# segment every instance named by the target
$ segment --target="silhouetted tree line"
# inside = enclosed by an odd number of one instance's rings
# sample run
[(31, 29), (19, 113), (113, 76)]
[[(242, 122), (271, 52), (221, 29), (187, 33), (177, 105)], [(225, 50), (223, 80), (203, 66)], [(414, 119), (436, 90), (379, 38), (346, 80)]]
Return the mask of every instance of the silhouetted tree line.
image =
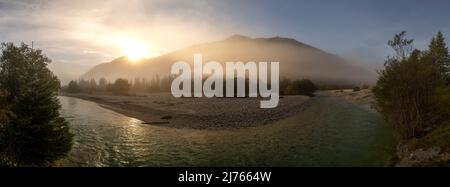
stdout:
[[(293, 80), (284, 77), (280, 80), (279, 85), (279, 91), (280, 95), (297, 95), (314, 96), (314, 92), (318, 90), (315, 84), (310, 80), (309, 79)], [(246, 77), (244, 81), (243, 78), (239, 78), (235, 77), (234, 80), (234, 87), (233, 89), (234, 93), (234, 97), (239, 97), (237, 96), (238, 88), (238, 82), (239, 82), (243, 81), (244, 83), (245, 90), (244, 91), (244, 97), (249, 97), (250, 88), (250, 84), (256, 84), (256, 88), (258, 89), (259, 83), (251, 83), (249, 79), (247, 78)], [(226, 88), (226, 82), (232, 80), (223, 80), (223, 95), (225, 98), (227, 89)], [(193, 95), (194, 91), (194, 82), (195, 81), (191, 80), (191, 92)], [(271, 85), (272, 84), (268, 83), (268, 89), (271, 89)], [(212, 89), (215, 89), (216, 84), (212, 84)], [(203, 83), (205, 82), (206, 78), (204, 78)]]
[(9, 43), (4, 43), (1, 45), (0, 68), (0, 166), (46, 166), (50, 165), (55, 161), (64, 157), (71, 150), (73, 134), (69, 132), (69, 128), (67, 123), (64, 118), (60, 117), (59, 111), (60, 107), (57, 97), (57, 93), (60, 87), (60, 83), (57, 78), (46, 66), (52, 61), (42, 54), (42, 51), (33, 49), (23, 43), (19, 46)]
[[(376, 98), (378, 110), (383, 114), (388, 123), (392, 125), (399, 141), (404, 142), (415, 139), (419, 139), (427, 135), (435, 129), (450, 125), (450, 90), (449, 86), (450, 68), (450, 57), (448, 48), (446, 46), (443, 34), (440, 32), (432, 39), (427, 50), (421, 51), (413, 48), (413, 40), (410, 40), (405, 37), (406, 32), (401, 32), (387, 43), (396, 51), (396, 56), (388, 57), (385, 63), (385, 69), (379, 72), (380, 76), (373, 90)], [(447, 135), (444, 141), (450, 145)]]
[(83, 93), (106, 92), (110, 92), (117, 95), (127, 95), (131, 93), (142, 92), (150, 93), (167, 92), (171, 92), (171, 83), (174, 77), (172, 76), (165, 76), (161, 78), (158, 74), (155, 77), (149, 80), (145, 78), (141, 78), (139, 77), (132, 79), (119, 78), (112, 82), (107, 81), (105, 78), (99, 78), (98, 82), (94, 79), (87, 80), (81, 79), (77, 81), (73, 80), (69, 82), (69, 84), (63, 87), (62, 91), (70, 93)]
[[(149, 80), (142, 78), (135, 78), (131, 80), (120, 78), (113, 83), (109, 82), (104, 78), (99, 78), (99, 84), (97, 84), (95, 79), (87, 80), (82, 79), (78, 81), (71, 81), (68, 85), (63, 87), (62, 91), (70, 93), (83, 93), (106, 92), (110, 92), (117, 95), (128, 95), (131, 93), (141, 92), (146, 93), (171, 92), (171, 86), (174, 76), (165, 76), (162, 78), (158, 75)], [(308, 79), (297, 80), (293, 80), (286, 78), (280, 79), (280, 95), (300, 95), (313, 96), (314, 92), (318, 89), (314, 83)], [(249, 80), (245, 78), (245, 96), (249, 97)], [(235, 97), (237, 94), (237, 85), (238, 79), (235, 77), (234, 89)], [(224, 97), (226, 90), (226, 82), (224, 79), (223, 85)], [(191, 92), (194, 93), (194, 83), (191, 79)], [(215, 85), (213, 83), (212, 88), (214, 89)], [(203, 82), (207, 79), (205, 78)]]

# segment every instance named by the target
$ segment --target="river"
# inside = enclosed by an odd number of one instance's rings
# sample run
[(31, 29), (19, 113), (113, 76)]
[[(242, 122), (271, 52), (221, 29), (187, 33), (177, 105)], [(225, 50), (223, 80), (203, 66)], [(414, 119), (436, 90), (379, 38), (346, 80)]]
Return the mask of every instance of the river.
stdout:
[(393, 144), (389, 128), (384, 123), (379, 114), (365, 110), (360, 107), (335, 97), (320, 95), (312, 100), (311, 105), (302, 112), (293, 116), (268, 125), (243, 129), (225, 130), (207, 130), (177, 129), (141, 124), (140, 120), (128, 117), (110, 110), (103, 108), (92, 102), (70, 97), (59, 97), (62, 106), (61, 113), (69, 122), (71, 130), (75, 135), (73, 147), (67, 158), (63, 161), (63, 166), (384, 166), (390, 157)]

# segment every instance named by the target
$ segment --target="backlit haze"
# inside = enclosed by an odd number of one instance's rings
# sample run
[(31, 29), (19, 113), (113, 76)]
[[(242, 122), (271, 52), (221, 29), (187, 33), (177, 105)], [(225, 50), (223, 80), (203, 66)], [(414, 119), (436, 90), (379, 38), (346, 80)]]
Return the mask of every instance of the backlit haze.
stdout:
[[(254, 37), (268, 37), (281, 36), (295, 39), (349, 59), (353, 59), (353, 63), (371, 70), (382, 67), (383, 59), (391, 52), (386, 46), (386, 42), (393, 34), (402, 30), (407, 30), (410, 37), (415, 38), (417, 47), (422, 48), (428, 43), (429, 38), (440, 30), (449, 36), (450, 32), (450, 23), (439, 22), (450, 16), (448, 2), (434, 1), (396, 1), (371, 1), (367, 0), (319, 1), (210, 1), (200, 0), (196, 1), (136, 0), (106, 0), (102, 1), (82, 0), (75, 1), (43, 0), (0, 0), (0, 42), (22, 42), (30, 44), (33, 40), (34, 47), (42, 49), (53, 60), (52, 69), (71, 78), (76, 77), (95, 65), (113, 60), (121, 56), (127, 56), (131, 62), (138, 63), (139, 59), (153, 57), (196, 44), (223, 39), (233, 34), (238, 34)], [(414, 18), (414, 25), (408, 22)], [(399, 9), (404, 12), (398, 15)]]

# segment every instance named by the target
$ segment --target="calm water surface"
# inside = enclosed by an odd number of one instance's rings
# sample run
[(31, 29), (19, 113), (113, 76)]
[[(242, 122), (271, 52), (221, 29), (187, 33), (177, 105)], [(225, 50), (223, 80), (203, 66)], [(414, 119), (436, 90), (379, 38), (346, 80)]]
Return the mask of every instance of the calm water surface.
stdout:
[(272, 124), (259, 127), (233, 130), (200, 130), (167, 128), (141, 124), (140, 120), (128, 117), (110, 110), (101, 107), (95, 103), (71, 97), (59, 97), (62, 107), (62, 114), (70, 123), (71, 130), (75, 135), (75, 143), (67, 159), (63, 162), (65, 166), (383, 166), (389, 158), (393, 145), (389, 130), (380, 116), (337, 98), (322, 95), (315, 98), (307, 109), (299, 114)]

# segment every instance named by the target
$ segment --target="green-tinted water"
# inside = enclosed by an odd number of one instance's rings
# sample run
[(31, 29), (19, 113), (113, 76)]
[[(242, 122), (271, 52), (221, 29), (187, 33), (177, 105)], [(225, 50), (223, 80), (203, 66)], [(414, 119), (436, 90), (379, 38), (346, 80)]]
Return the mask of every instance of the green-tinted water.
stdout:
[(72, 131), (76, 134), (74, 147), (69, 156), (63, 163), (68, 166), (384, 166), (389, 157), (392, 141), (389, 130), (384, 124), (382, 119), (378, 114), (364, 110), (359, 107), (336, 98), (327, 96), (317, 96), (306, 110), (294, 116), (269, 125), (251, 128), (231, 130), (208, 130), (174, 129), (141, 124), (139, 120), (125, 116), (103, 108), (94, 103), (70, 97), (60, 97), (62, 108), (62, 114), (69, 120)]

